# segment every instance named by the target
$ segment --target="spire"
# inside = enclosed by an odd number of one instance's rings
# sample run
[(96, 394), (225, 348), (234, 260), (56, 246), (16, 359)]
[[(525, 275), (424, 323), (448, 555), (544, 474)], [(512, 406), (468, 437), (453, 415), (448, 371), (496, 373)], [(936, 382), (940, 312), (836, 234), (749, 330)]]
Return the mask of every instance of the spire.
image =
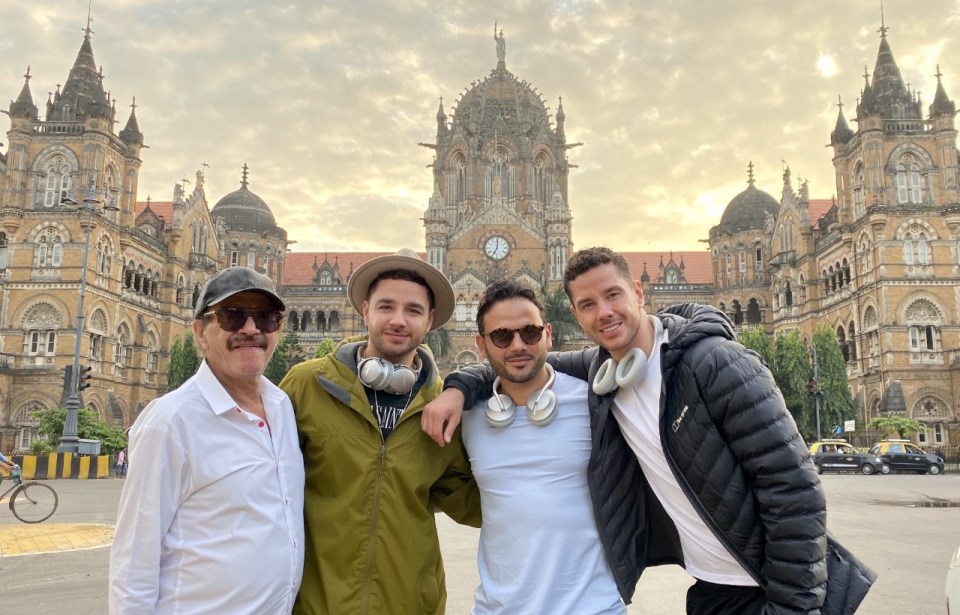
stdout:
[(564, 131), (565, 113), (562, 104), (562, 95), (559, 98), (558, 110), (556, 116), (557, 123), (556, 132), (557, 136), (562, 140), (565, 140), (565, 129)]
[(136, 106), (136, 99), (134, 95), (131, 106), (131, 112), (127, 122), (123, 130), (119, 133), (119, 137), (126, 143), (131, 144), (143, 145), (143, 135), (140, 131), (135, 112)]
[(872, 92), (874, 99), (873, 111), (888, 119), (921, 119), (920, 113), (913, 98), (904, 83), (886, 35), (888, 29), (884, 24), (878, 30), (881, 36), (872, 82)]
[(83, 29), (85, 35), (76, 59), (59, 98), (55, 97), (53, 121), (81, 121), (89, 117), (111, 119), (111, 107), (103, 88), (103, 71), (97, 67), (92, 50), (90, 23), (93, 19), (88, 16), (87, 27)]
[(838, 94), (838, 101), (837, 105), (839, 109), (837, 120), (835, 127), (831, 134), (831, 145), (835, 146), (845, 144), (854, 136), (854, 132), (850, 128), (843, 113), (843, 105), (841, 97)]
[(650, 281), (650, 276), (647, 270), (647, 265), (646, 261), (644, 261), (643, 266), (643, 271), (640, 279), (642, 283), (645, 283)]
[(749, 161), (748, 166), (748, 187), (754, 187), (755, 182), (754, 175), (754, 166), (752, 162), (753, 161)]
[(437, 127), (437, 138), (439, 138), (447, 132), (447, 117), (443, 105), (443, 97), (441, 96), (439, 100), (438, 110), (436, 115)]
[(243, 169), (242, 174), (241, 189), (248, 189), (248, 179), (249, 169), (246, 163), (244, 163), (242, 169)]
[(33, 101), (31, 92), (29, 86), (29, 80), (31, 79), (30, 70), (30, 66), (28, 66), (24, 75), (25, 82), (16, 101), (11, 103), (9, 110), (9, 115), (13, 117), (20, 117), (35, 120), (39, 120), (37, 108)]
[(956, 113), (956, 107), (954, 102), (948, 98), (941, 81), (942, 75), (939, 64), (936, 71), (937, 87), (933, 103), (929, 108), (929, 114), (931, 118), (938, 116), (950, 115), (951, 116)]

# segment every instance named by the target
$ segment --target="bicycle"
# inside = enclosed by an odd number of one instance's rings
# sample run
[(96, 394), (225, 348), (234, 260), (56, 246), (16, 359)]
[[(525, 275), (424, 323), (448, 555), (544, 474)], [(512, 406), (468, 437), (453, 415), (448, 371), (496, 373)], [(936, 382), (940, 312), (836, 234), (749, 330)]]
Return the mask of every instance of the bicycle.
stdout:
[(0, 496), (0, 500), (10, 494), (9, 507), (14, 516), (22, 522), (31, 524), (43, 522), (52, 516), (58, 507), (58, 496), (54, 489), (48, 485), (37, 481), (22, 481), (20, 466), (15, 465), (11, 475), (14, 485)]

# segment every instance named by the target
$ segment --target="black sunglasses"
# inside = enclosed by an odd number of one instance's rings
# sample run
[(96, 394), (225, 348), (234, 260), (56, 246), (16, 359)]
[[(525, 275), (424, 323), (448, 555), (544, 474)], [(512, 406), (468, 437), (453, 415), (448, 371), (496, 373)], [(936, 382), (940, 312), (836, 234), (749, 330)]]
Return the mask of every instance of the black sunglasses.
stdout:
[(221, 329), (231, 333), (235, 333), (245, 326), (248, 318), (253, 317), (256, 328), (263, 333), (273, 333), (279, 329), (283, 316), (281, 312), (276, 310), (265, 310), (235, 307), (222, 307), (215, 310), (204, 313), (202, 317), (216, 316)]
[(540, 325), (529, 324), (517, 329), (500, 328), (493, 330), (486, 334), (495, 346), (502, 349), (510, 346), (513, 342), (515, 333), (519, 333), (520, 337), (524, 344), (531, 345), (540, 341), (545, 327)]

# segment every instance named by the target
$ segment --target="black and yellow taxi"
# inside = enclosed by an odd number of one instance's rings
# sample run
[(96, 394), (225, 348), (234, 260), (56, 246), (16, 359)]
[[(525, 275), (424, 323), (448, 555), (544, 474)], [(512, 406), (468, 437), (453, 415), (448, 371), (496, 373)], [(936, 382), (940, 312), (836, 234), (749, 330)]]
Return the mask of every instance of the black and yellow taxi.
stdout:
[(866, 475), (881, 474), (888, 474), (891, 468), (876, 454), (862, 452), (843, 439), (824, 439), (811, 444), (809, 449), (818, 473), (822, 473), (826, 471), (840, 472), (845, 471), (855, 471)]
[(905, 439), (886, 439), (875, 444), (870, 448), (870, 453), (877, 455), (893, 470), (900, 471), (916, 472), (920, 474), (928, 473), (933, 475), (942, 474), (944, 470), (944, 460), (937, 455), (925, 451)]

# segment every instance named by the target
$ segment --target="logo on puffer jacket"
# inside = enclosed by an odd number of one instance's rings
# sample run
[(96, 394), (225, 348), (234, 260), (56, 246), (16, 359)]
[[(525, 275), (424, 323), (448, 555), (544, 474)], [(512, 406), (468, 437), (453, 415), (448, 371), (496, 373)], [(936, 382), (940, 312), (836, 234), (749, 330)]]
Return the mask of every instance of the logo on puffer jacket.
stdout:
[(672, 426), (673, 431), (676, 432), (679, 430), (681, 422), (683, 421), (688, 410), (689, 406), (685, 405), (681, 411), (680, 415), (677, 419), (673, 421)]

